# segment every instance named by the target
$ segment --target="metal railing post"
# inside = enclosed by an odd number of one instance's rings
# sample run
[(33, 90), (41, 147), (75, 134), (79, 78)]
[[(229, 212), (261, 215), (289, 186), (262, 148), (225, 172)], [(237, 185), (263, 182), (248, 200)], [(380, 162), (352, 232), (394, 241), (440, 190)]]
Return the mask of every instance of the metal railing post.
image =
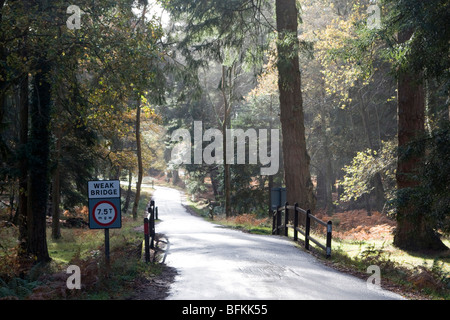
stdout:
[(332, 230), (332, 221), (328, 221), (327, 226), (327, 230), (326, 247), (326, 256), (328, 259), (331, 255), (331, 248)]
[(294, 206), (294, 241), (297, 241), (298, 239), (298, 230), (297, 232), (298, 224), (298, 210), (297, 212), (298, 203), (295, 203)]
[(287, 228), (289, 217), (289, 211), (288, 207), (289, 203), (287, 201), (285, 204), (285, 209), (284, 226), (284, 235), (287, 236), (288, 236), (288, 226)]
[[(299, 241), (298, 234), (299, 233), (305, 236), (304, 246), (306, 250), (311, 250), (310, 245), (310, 241), (311, 241), (326, 252), (326, 257), (330, 259), (331, 255), (332, 229), (332, 221), (325, 222), (312, 214), (310, 209), (306, 210), (302, 208), (295, 202), (293, 206), (286, 202), (285, 202), (284, 206), (278, 206), (276, 210), (273, 211), (272, 216), (272, 235), (278, 235), (282, 234), (286, 236), (289, 236), (288, 232), (289, 228), (293, 228), (293, 241)], [(326, 244), (324, 245), (320, 239), (311, 236), (311, 220), (320, 225), (326, 227)], [(300, 220), (299, 213), (305, 214), (304, 231), (303, 230), (303, 224)], [(293, 224), (290, 223), (290, 218), (289, 214), (290, 210), (294, 210), (293, 220)], [(282, 220), (283, 210), (284, 212), (284, 222)]]
[(154, 249), (154, 239), (155, 235), (154, 216), (154, 203), (152, 200), (151, 203), (152, 203), (148, 209), (148, 212), (150, 216), (149, 222), (149, 226), (150, 240), (150, 248), (153, 249)]
[(276, 234), (279, 235), (280, 235), (281, 218), (281, 211), (278, 210), (280, 208), (277, 208), (277, 220)]
[(276, 233), (276, 221), (277, 211), (272, 211), (272, 235), (275, 235)]
[(309, 250), (310, 249), (309, 244), (310, 226), (310, 215), (311, 213), (309, 209), (308, 209), (306, 213), (305, 230), (305, 249)]

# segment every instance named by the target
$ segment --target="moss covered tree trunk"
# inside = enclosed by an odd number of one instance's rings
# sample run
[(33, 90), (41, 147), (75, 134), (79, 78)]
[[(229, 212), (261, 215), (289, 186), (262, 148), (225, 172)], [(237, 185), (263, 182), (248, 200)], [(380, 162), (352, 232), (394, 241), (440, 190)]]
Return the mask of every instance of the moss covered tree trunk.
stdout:
[[(416, 151), (411, 155), (405, 156), (405, 151), (410, 143), (421, 136), (425, 133), (425, 99), (424, 88), (421, 82), (422, 74), (414, 74), (408, 71), (404, 71), (399, 74), (398, 83), (398, 140), (399, 152), (396, 179), (399, 192), (399, 203), (397, 215), (397, 226), (394, 239), (394, 245), (405, 250), (445, 250), (446, 246), (441, 241), (427, 221), (427, 211), (417, 208), (417, 203), (414, 199), (415, 188), (419, 186), (419, 181), (417, 178), (420, 169), (423, 165), (424, 155), (424, 150), (420, 151)], [(412, 37), (412, 31), (406, 31), (399, 33), (399, 42), (403, 43)]]

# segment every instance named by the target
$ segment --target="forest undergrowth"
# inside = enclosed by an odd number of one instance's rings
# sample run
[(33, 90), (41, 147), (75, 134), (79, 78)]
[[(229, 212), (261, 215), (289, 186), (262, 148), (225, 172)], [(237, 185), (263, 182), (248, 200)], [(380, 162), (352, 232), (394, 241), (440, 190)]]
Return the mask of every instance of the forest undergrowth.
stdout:
[[(401, 290), (413, 299), (450, 299), (450, 251), (444, 252), (407, 252), (396, 248), (393, 244), (393, 239), (396, 226), (396, 222), (386, 215), (379, 212), (373, 212), (369, 216), (366, 210), (351, 210), (337, 213), (330, 216), (318, 211), (317, 216), (325, 221), (331, 220), (333, 224), (333, 264), (338, 267), (351, 267), (362, 273), (363, 279), (368, 277), (367, 268), (371, 265), (380, 266), (382, 283), (385, 282), (387, 288)], [(443, 238), (444, 243), (450, 247), (450, 239)]]
[[(52, 259), (50, 263), (36, 263), (32, 260), (22, 258), (18, 255), (19, 245), (17, 241), (18, 228), (6, 220), (7, 216), (0, 216), (0, 300), (59, 300), (63, 299), (102, 300), (127, 299), (134, 294), (135, 288), (157, 276), (162, 272), (159, 262), (146, 263), (142, 259), (142, 219), (135, 220), (129, 215), (122, 216), (122, 229), (110, 229), (110, 262), (108, 267), (105, 260), (104, 234), (103, 230), (92, 230), (87, 227), (87, 208), (82, 207), (63, 214), (61, 229), (61, 238), (57, 240), (51, 239), (51, 218), (47, 223), (47, 235), (49, 252)], [(71, 274), (66, 271), (71, 264), (80, 267), (81, 289), (68, 289), (67, 281)], [(143, 197), (140, 206), (140, 212), (144, 212), (149, 195)]]

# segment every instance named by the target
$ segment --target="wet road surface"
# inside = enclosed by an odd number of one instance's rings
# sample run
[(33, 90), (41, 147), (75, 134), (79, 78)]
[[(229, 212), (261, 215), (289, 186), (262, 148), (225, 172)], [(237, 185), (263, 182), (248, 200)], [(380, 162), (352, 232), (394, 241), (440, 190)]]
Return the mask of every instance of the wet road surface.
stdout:
[(278, 236), (253, 235), (219, 226), (189, 214), (182, 205), (182, 194), (174, 189), (163, 187), (157, 187), (153, 197), (161, 222), (156, 225), (156, 232), (166, 235), (170, 244), (165, 261), (168, 266), (175, 268), (178, 272), (167, 299), (188, 300), (245, 300), (340, 299), (403, 299), (399, 295), (383, 290), (370, 290), (364, 280), (337, 271), (325, 266), (314, 257), (298, 248), (291, 240)]

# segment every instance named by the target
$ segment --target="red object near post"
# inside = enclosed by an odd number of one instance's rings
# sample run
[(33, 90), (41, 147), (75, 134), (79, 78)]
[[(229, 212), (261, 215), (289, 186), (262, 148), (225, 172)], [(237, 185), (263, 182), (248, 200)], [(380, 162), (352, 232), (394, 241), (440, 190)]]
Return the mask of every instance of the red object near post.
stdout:
[[(144, 233), (145, 235), (149, 235), (149, 227), (148, 220), (146, 217), (144, 220)], [(146, 220), (148, 221), (145, 221)]]
[(150, 255), (149, 236), (149, 227), (148, 218), (144, 218), (144, 244), (145, 258), (145, 262), (150, 262)]

